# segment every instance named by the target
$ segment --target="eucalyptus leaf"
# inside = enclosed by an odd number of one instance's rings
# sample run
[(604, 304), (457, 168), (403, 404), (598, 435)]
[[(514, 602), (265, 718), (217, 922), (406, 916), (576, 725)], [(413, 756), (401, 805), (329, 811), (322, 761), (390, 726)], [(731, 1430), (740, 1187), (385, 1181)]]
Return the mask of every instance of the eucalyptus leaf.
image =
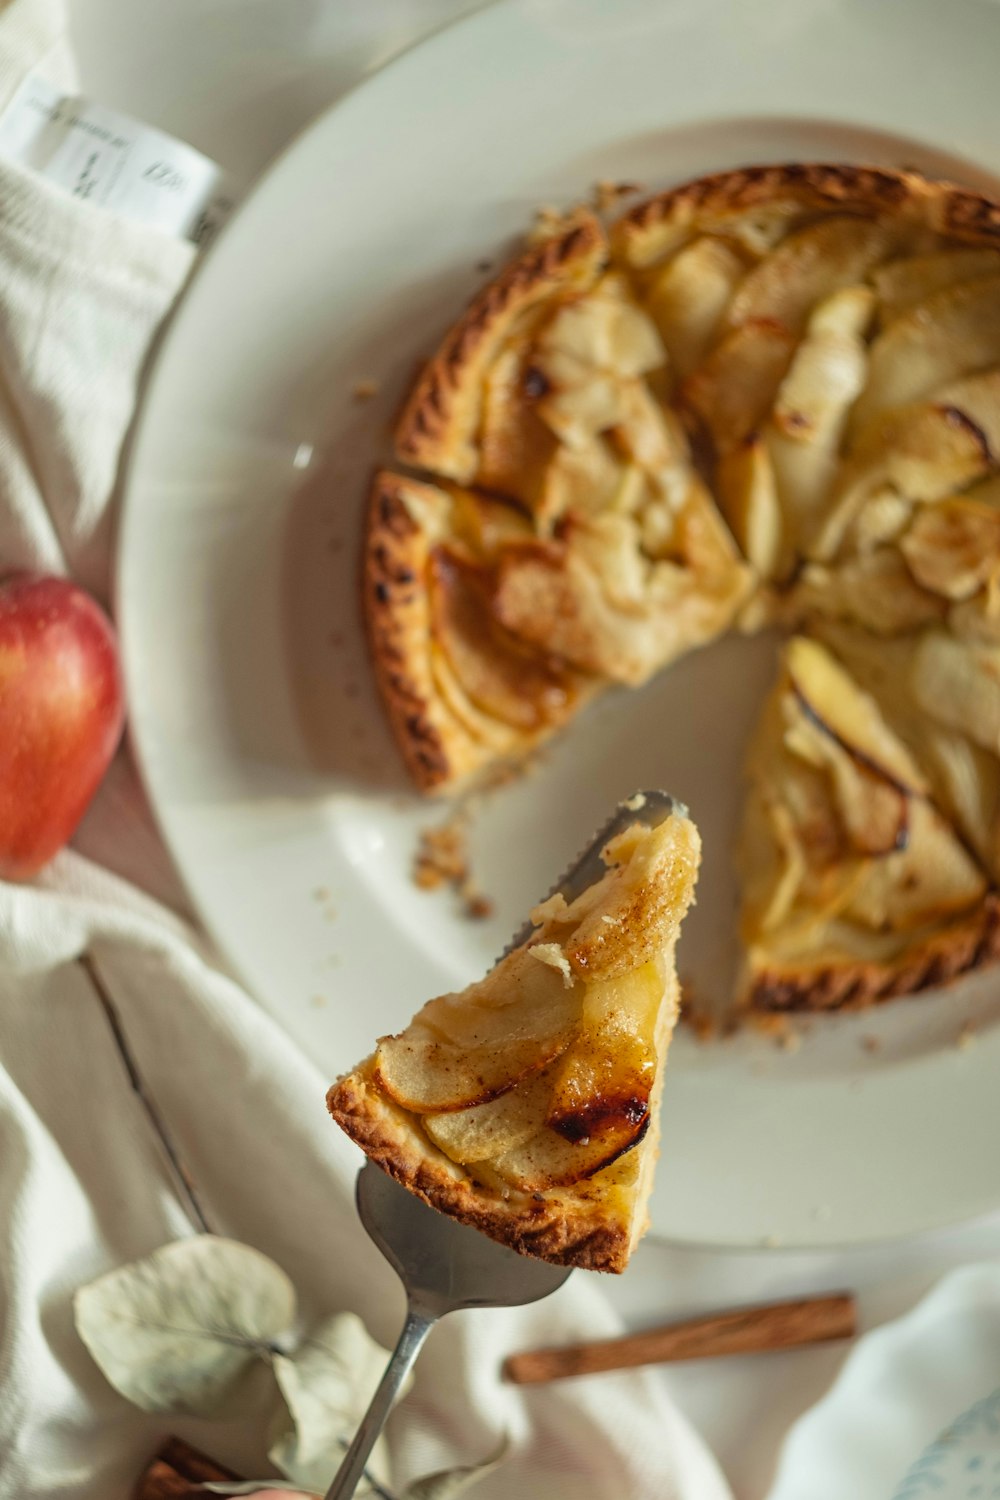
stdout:
[[(353, 1313), (342, 1313), (322, 1321), (291, 1355), (275, 1355), (273, 1362), (275, 1375), (288, 1409), (289, 1422), (269, 1449), (268, 1457), (292, 1483), (325, 1492), (383, 1374), (389, 1353), (371, 1338), (361, 1320)], [(384, 1440), (378, 1440), (367, 1465), (367, 1478), (357, 1491), (359, 1497), (388, 1482), (388, 1462)]]
[(507, 1457), (511, 1446), (509, 1435), (505, 1434), (496, 1449), (478, 1464), (456, 1467), (432, 1473), (411, 1483), (402, 1494), (401, 1500), (452, 1500), (477, 1483), (501, 1465)]
[(248, 1246), (212, 1235), (199, 1235), (168, 1244), (147, 1257), (110, 1273), (78, 1291), (74, 1300), (75, 1325), (84, 1343), (111, 1385), (143, 1411), (208, 1416), (215, 1414), (244, 1370), (260, 1355), (268, 1355), (275, 1341), (288, 1329), (295, 1316), (295, 1292), (286, 1274), (263, 1254)]

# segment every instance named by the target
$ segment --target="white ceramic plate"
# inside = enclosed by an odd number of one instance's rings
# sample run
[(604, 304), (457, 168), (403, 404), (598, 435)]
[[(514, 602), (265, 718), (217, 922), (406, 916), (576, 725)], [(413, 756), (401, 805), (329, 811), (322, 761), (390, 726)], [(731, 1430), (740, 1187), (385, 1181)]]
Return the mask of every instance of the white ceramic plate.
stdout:
[[(690, 803), (707, 844), (699, 905), (685, 932), (680, 966), (703, 994), (729, 981), (734, 892), (728, 866), (743, 740), (772, 662), (769, 643), (731, 641), (683, 663), (640, 693), (608, 696), (548, 757), (540, 773), (494, 797), (474, 823), (475, 871), (498, 911), (482, 926), (459, 919), (449, 898), (418, 893), (407, 876), (417, 828), (439, 814), (410, 795), (374, 698), (357, 621), (357, 548), (366, 477), (384, 446), (388, 420), (419, 358), (544, 202), (571, 203), (601, 178), (638, 180), (651, 188), (750, 160), (820, 157), (907, 163), (995, 187), (1000, 173), (1000, 113), (994, 68), (1000, 49), (1000, 6), (960, 0), (508, 0), (439, 34), (351, 94), (298, 141), (261, 183), (199, 272), (162, 349), (133, 452), (123, 528), (119, 591), (135, 745), (166, 836), (208, 926), (244, 980), (331, 1075), (351, 1064), (430, 995), (480, 975), (523, 914), (622, 794), (660, 784)], [(854, 1242), (957, 1219), (996, 1203), (1000, 1183), (996, 1138), (1000, 1029), (983, 1027), (977, 1048), (954, 1047), (963, 1018), (990, 1013), (997, 984), (986, 979), (976, 993), (903, 1003), (878, 1018), (820, 1024), (794, 1057), (759, 1039), (706, 1048), (680, 1037), (672, 1061), (653, 1228), (677, 1240), (729, 1244)], [(351, 399), (356, 381), (379, 381), (374, 402)], [(859, 1038), (874, 1033), (882, 1048), (863, 1052)]]
[(853, 1351), (830, 1393), (795, 1424), (782, 1449), (775, 1484), (767, 1500), (975, 1500), (997, 1500), (1000, 1495), (1000, 1267), (996, 1263), (967, 1267), (952, 1273), (908, 1315), (865, 1336)]

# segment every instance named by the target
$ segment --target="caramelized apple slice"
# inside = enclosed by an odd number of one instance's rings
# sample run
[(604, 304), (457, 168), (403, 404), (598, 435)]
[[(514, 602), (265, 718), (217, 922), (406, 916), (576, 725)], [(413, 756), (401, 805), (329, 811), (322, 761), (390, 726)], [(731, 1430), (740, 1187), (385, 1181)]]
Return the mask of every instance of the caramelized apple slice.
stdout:
[(514, 504), (476, 491), (454, 490), (452, 497), (451, 523), (454, 536), (468, 547), (477, 558), (490, 561), (505, 545), (534, 535), (533, 527), (522, 509)]
[(492, 613), (490, 572), (445, 547), (437, 547), (431, 555), (428, 577), (432, 621), (436, 643), (447, 657), (458, 683), (478, 708), (509, 725), (528, 731), (564, 721), (572, 712), (577, 696), (572, 675), (557, 662), (520, 646), (498, 623)]
[(865, 764), (800, 703), (785, 734), (785, 745), (796, 755), (829, 774), (834, 803), (849, 844), (857, 853), (873, 858), (885, 856), (905, 847), (909, 837), (909, 797), (906, 791)]
[(759, 435), (753, 434), (721, 457), (716, 471), (715, 486), (722, 510), (745, 556), (761, 577), (770, 578), (779, 574), (783, 540), (783, 520), (769, 447)]
[(518, 501), (531, 510), (537, 506), (545, 472), (557, 448), (556, 438), (539, 416), (530, 395), (530, 345), (525, 338), (501, 351), (487, 373), (484, 382), (479, 435), (479, 465), (475, 480), (479, 486)]
[(755, 787), (745, 803), (742, 829), (737, 854), (741, 877), (741, 935), (746, 945), (755, 942), (763, 935), (783, 925), (792, 911), (807, 873), (806, 856), (789, 808), (763, 787)]
[(808, 534), (815, 528), (815, 515), (831, 485), (839, 460), (840, 444), (849, 409), (864, 387), (867, 364), (867, 348), (863, 336), (874, 310), (874, 295), (870, 288), (850, 286), (821, 301), (809, 319), (803, 339), (779, 388), (767, 430), (767, 443), (783, 505), (800, 535)]
[(682, 379), (693, 370), (706, 355), (735, 290), (746, 273), (747, 260), (727, 243), (711, 236), (702, 236), (683, 248), (655, 275), (647, 294), (647, 305), (663, 340), (672, 367)]
[(614, 374), (577, 363), (568, 356), (549, 360), (546, 371), (547, 390), (537, 403), (538, 415), (562, 443), (571, 447), (584, 448), (598, 435), (614, 427), (620, 422), (623, 409), (623, 382)]
[(588, 366), (624, 377), (641, 375), (664, 364), (665, 351), (655, 325), (648, 315), (635, 304), (624, 281), (614, 273), (609, 273), (587, 295), (566, 302), (557, 310), (537, 338), (535, 358), (540, 368), (548, 374), (555, 356), (566, 356)]
[(536, 516), (540, 532), (547, 533), (561, 516), (571, 513), (596, 514), (613, 507), (622, 487), (623, 466), (606, 439), (596, 435), (586, 443), (574, 448), (560, 444), (545, 474)]
[(798, 635), (787, 643), (785, 661), (794, 692), (805, 712), (819, 728), (835, 740), (858, 762), (906, 794), (924, 795), (927, 789), (926, 783), (912, 758), (888, 727), (873, 698), (859, 687), (819, 642)]
[(554, 1187), (567, 1186), (593, 1177), (640, 1143), (649, 1125), (648, 1109), (637, 1123), (623, 1122), (609, 1125), (585, 1141), (574, 1143), (547, 1126), (522, 1145), (489, 1163), (490, 1170), (501, 1180), (526, 1192), (541, 1192)]
[(913, 663), (913, 682), (916, 699), (925, 712), (940, 723), (967, 734), (974, 742), (995, 755), (1000, 755), (1000, 649), (957, 639), (941, 631), (928, 631), (920, 640)]
[(856, 441), (829, 498), (826, 515), (808, 551), (813, 560), (824, 561), (835, 557), (848, 531), (872, 496), (891, 488), (910, 501), (931, 502), (943, 499), (989, 473), (1000, 453), (1000, 371), (989, 371), (968, 377), (940, 391), (932, 402), (917, 402), (882, 414), (867, 426)]
[(882, 546), (847, 559), (831, 568), (816, 564), (806, 565), (796, 584), (791, 607), (793, 618), (801, 618), (802, 613), (856, 622), (877, 636), (895, 636), (901, 632), (918, 629), (943, 618), (946, 606), (941, 598), (923, 588), (917, 583), (896, 547)]
[(1000, 646), (1000, 579), (991, 578), (985, 587), (969, 599), (952, 605), (947, 611), (947, 620), (952, 633), (961, 640), (992, 646)]
[(554, 1085), (545, 1123), (572, 1143), (585, 1143), (591, 1136), (629, 1127), (635, 1130), (647, 1114), (651, 1089), (656, 1070), (656, 1030), (665, 985), (659, 965), (653, 960), (615, 977), (588, 983), (584, 993), (580, 1030), (555, 1069)]
[(861, 282), (869, 270), (893, 250), (895, 231), (886, 225), (867, 218), (831, 215), (790, 234), (747, 275), (732, 299), (726, 321), (732, 329), (751, 321), (771, 320), (793, 334), (800, 332), (815, 304), (840, 289)]
[(917, 583), (950, 600), (962, 600), (970, 597), (1000, 572), (1000, 508), (976, 502), (974, 490), (966, 495), (952, 498), (924, 508), (917, 516), (899, 545)]
[(512, 1089), (483, 1104), (447, 1113), (424, 1115), (422, 1123), (432, 1141), (454, 1161), (463, 1164), (479, 1162), (498, 1157), (521, 1146), (542, 1129), (553, 1088), (553, 1068), (549, 1067), (517, 1083)]
[(845, 913), (861, 924), (879, 930), (905, 931), (946, 920), (976, 905), (984, 896), (988, 883), (937, 809), (924, 799), (916, 799), (911, 803), (909, 836), (903, 848), (886, 859), (872, 861), (855, 898)]
[[(556, 654), (582, 672), (637, 686), (682, 652), (715, 637), (732, 621), (749, 588), (750, 576), (717, 514), (705, 514), (708, 505), (695, 494), (679, 515), (670, 515), (668, 535), (651, 538), (642, 520), (620, 515), (570, 517), (553, 543), (510, 548), (499, 563), (495, 610), (498, 619), (513, 635)], [(647, 547), (672, 554), (652, 561)]]
[(534, 956), (530, 948), (520, 948), (503, 960), (482, 982), (460, 993), (443, 996), (427, 1002), (404, 1033), (380, 1040), (375, 1056), (375, 1071), (380, 1085), (400, 1106), (422, 1114), (461, 1110), (489, 1101), (513, 1088), (518, 1082), (543, 1069), (566, 1049), (579, 1026), (583, 988), (560, 970)]
[(914, 665), (921, 636), (910, 635), (880, 640), (866, 631), (841, 623), (813, 622), (840, 659), (846, 663), (855, 679), (877, 697), (882, 711), (894, 732), (905, 742), (931, 780), (935, 797), (955, 820), (969, 846), (977, 851), (996, 879), (1000, 874), (1000, 760), (962, 734), (937, 722), (919, 707), (914, 684)]
[(793, 355), (796, 343), (795, 336), (779, 323), (762, 319), (741, 324), (726, 336), (684, 382), (680, 391), (681, 402), (701, 420), (720, 452), (743, 442), (760, 424), (770, 408)]
[(852, 423), (856, 433), (881, 412), (927, 397), (951, 381), (1000, 362), (1000, 275), (996, 275), (941, 289), (896, 318), (874, 341), (870, 350), (868, 383), (853, 412)]
[(554, 1084), (544, 1128), (491, 1163), (500, 1178), (520, 1184), (524, 1190), (537, 1191), (581, 1181), (608, 1166), (641, 1140), (649, 1120), (650, 1099), (657, 1068), (656, 1035), (664, 991), (664, 979), (659, 964), (652, 961), (615, 978), (587, 984), (579, 1034), (554, 1069)]
[(877, 267), (870, 276), (879, 299), (883, 324), (888, 322), (917, 303), (950, 286), (1000, 274), (1000, 251), (989, 248), (965, 248), (937, 252), (895, 260)]

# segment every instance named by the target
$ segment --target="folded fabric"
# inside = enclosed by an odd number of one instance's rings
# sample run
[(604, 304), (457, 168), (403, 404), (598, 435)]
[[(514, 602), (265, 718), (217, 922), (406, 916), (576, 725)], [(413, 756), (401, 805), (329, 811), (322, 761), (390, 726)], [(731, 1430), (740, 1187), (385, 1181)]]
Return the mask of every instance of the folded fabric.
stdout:
[[(72, 1294), (98, 1276), (192, 1232), (131, 1086), (82, 954), (92, 955), (120, 1017), (130, 1050), (193, 1177), (215, 1230), (264, 1251), (290, 1275), (304, 1319), (354, 1310), (382, 1343), (392, 1344), (403, 1314), (399, 1286), (358, 1225), (351, 1198), (358, 1157), (325, 1116), (325, 1079), (226, 973), (196, 928), (148, 894), (183, 905), (131, 768), (123, 755), (75, 842), (31, 887), (0, 884), (0, 1296), (0, 1499), (126, 1497), (159, 1438), (173, 1430), (248, 1476), (267, 1474), (263, 1395), (251, 1382), (236, 1414), (220, 1422), (146, 1415), (124, 1400), (102, 1376), (73, 1326)], [(185, 280), (194, 253), (189, 246), (112, 217), (0, 162), (0, 566), (65, 571), (107, 600), (119, 463), (153, 336)], [(723, 1500), (728, 1491), (711, 1457), (649, 1373), (607, 1376), (526, 1393), (499, 1381), (499, 1362), (508, 1350), (616, 1332), (618, 1325), (595, 1280), (578, 1273), (549, 1301), (524, 1310), (459, 1314), (433, 1334), (411, 1392), (391, 1420), (393, 1483), (428, 1470), (481, 1459), (507, 1432), (512, 1453), (474, 1492), (482, 1497)], [(64, 13), (56, 0), (14, 0), (0, 11), (0, 109), (31, 68), (72, 89)]]

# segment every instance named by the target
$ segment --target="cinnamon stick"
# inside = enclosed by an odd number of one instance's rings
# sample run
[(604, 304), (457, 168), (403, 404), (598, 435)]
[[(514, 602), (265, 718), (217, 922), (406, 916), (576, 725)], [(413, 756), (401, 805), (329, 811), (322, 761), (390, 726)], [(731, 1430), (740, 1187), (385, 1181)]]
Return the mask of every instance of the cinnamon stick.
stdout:
[(852, 1294), (839, 1294), (766, 1304), (693, 1319), (612, 1339), (509, 1355), (502, 1368), (503, 1378), (517, 1384), (540, 1383), (569, 1377), (651, 1364), (770, 1351), (853, 1337), (856, 1329), (856, 1305)]
[(201, 1486), (206, 1481), (234, 1481), (239, 1476), (178, 1438), (172, 1437), (167, 1439), (151, 1460), (141, 1476), (134, 1491), (133, 1500), (193, 1500), (205, 1496)]

